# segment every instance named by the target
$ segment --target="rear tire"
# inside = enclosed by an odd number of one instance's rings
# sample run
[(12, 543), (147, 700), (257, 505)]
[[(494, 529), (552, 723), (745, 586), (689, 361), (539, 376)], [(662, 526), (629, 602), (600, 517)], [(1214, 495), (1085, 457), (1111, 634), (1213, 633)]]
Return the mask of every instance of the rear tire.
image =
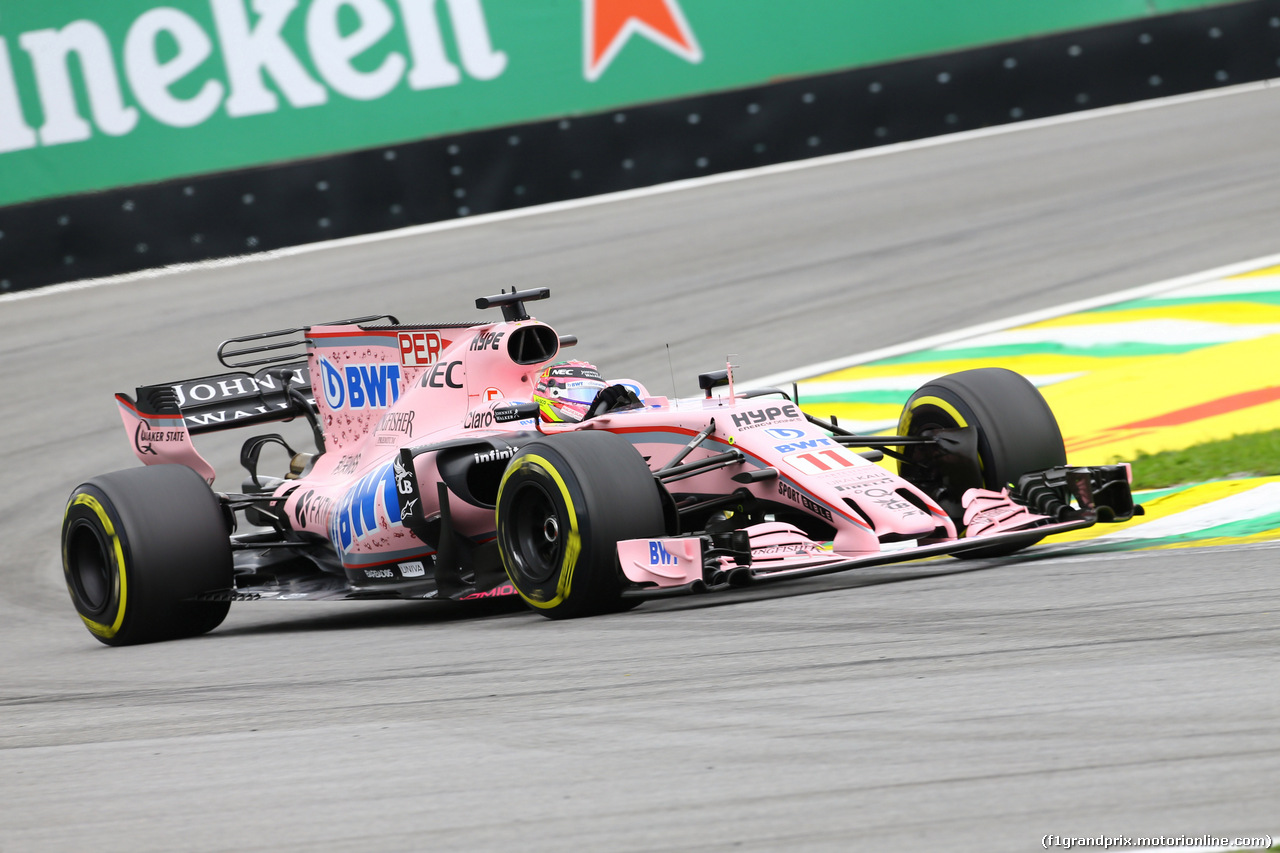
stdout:
[(633, 602), (620, 596), (627, 583), (617, 562), (616, 543), (620, 540), (662, 536), (666, 530), (659, 488), (643, 459), (625, 439), (607, 432), (585, 430), (548, 437), (523, 446), (510, 461), (499, 488), (497, 504), (497, 536), (503, 563), (513, 586), (528, 605), (549, 618), (572, 618), (629, 609)]
[(199, 594), (233, 587), (233, 573), (229, 534), (218, 499), (200, 476), (183, 465), (159, 465), (123, 470), (98, 476), (76, 488), (69, 499), (62, 527), (62, 551), (65, 580), (74, 605), (91, 634), (106, 645), (128, 645), (194, 636), (213, 630), (226, 618), (230, 601), (191, 601)]
[[(963, 523), (962, 495), (970, 488), (983, 488), (996, 491), (1015, 484), (1022, 475), (1067, 464), (1061, 431), (1049, 406), (1035, 386), (1018, 373), (1002, 368), (982, 368), (946, 375), (923, 386), (910, 397), (900, 417), (898, 434), (916, 436), (937, 428), (975, 427), (977, 435), (976, 457), (969, 466), (941, 466), (935, 450), (925, 447), (905, 447), (909, 461), (899, 463), (899, 474), (931, 495), (960, 528)], [(962, 558), (983, 558), (1006, 555), (1034, 543), (995, 547), (956, 555)]]

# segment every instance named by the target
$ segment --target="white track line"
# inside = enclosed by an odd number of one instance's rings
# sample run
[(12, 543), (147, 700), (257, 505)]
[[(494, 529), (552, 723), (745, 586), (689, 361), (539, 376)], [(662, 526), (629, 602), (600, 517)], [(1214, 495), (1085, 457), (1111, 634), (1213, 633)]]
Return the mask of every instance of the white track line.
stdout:
[(782, 385), (877, 360), (938, 347), (971, 338), (1117, 303), (1156, 295), (1169, 291), (1280, 264), (1280, 253), (1250, 260), (1061, 305), (871, 351), (809, 365), (770, 375), (742, 384), (746, 387), (766, 387)]
[(1280, 83), (1280, 78), (1078, 112), (848, 152), (683, 180), (630, 190), (499, 212), (314, 243), (248, 255), (182, 264), (107, 277), (49, 286), (0, 295), (0, 303), (49, 296), (103, 286), (147, 280), (195, 271), (210, 270), (334, 249), (368, 244), (636, 199), (883, 156), (991, 137), (1264, 90)]
[[(1272, 480), (1223, 497), (1174, 513), (1150, 520), (1134, 519), (1132, 526), (1126, 524), (1124, 529), (1080, 541), (1080, 546), (1087, 547), (1096, 543), (1141, 541), (1192, 534), (1236, 522), (1245, 522), (1270, 516), (1280, 507), (1280, 481)], [(1076, 543), (1063, 543), (1067, 548)]]

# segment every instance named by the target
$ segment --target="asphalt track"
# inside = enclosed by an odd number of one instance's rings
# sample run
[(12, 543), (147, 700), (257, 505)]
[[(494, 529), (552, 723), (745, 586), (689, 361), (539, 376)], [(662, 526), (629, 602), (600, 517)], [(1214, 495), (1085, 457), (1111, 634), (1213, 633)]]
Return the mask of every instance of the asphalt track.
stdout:
[[(1273, 89), (971, 141), (655, 197), (1, 305), (0, 531), (5, 545), (0, 602), (0, 850), (443, 849), (893, 849), (1028, 850), (1052, 835), (1239, 835), (1275, 832), (1280, 764), (1277, 545), (901, 566), (719, 596), (651, 604), (621, 616), (558, 624), (510, 608), (478, 617), (441, 604), (237, 604), (223, 628), (199, 640), (128, 649), (101, 648), (77, 622), (61, 584), (56, 537), (65, 495), (84, 476), (133, 464), (109, 392), (214, 371), (213, 347), (231, 335), (386, 310), (408, 321), (472, 319), (472, 298), (514, 285), (553, 287), (553, 300), (535, 307), (609, 373), (639, 377), (656, 392), (693, 392), (695, 375), (733, 356), (743, 375), (760, 375), (1276, 252), (1280, 196), (1273, 141), (1280, 136), (1280, 91)], [(202, 443), (216, 467), (233, 471), (237, 438)]]

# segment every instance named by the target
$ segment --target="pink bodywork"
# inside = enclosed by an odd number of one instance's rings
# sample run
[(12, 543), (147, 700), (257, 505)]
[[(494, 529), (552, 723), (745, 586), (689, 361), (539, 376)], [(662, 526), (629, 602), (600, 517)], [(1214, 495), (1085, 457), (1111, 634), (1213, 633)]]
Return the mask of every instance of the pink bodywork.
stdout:
[(961, 498), (965, 511), (963, 519), (968, 536), (992, 535), (996, 533), (1027, 528), (1049, 517), (1031, 512), (1028, 508), (1012, 501), (1006, 488), (999, 492), (981, 489), (968, 489)]
[[(626, 438), (655, 470), (668, 461), (714, 418), (717, 431), (684, 460), (690, 462), (733, 448), (747, 456), (743, 464), (681, 480), (680, 491), (725, 494), (742, 487), (730, 478), (744, 470), (774, 466), (780, 473), (776, 479), (745, 486), (762, 498), (790, 502), (826, 519), (836, 530), (830, 550), (808, 541), (786, 558), (807, 563), (880, 551), (880, 537), (909, 538), (953, 537), (956, 530), (944, 512), (924, 494), (889, 471), (840, 446), (806, 420), (795, 406), (779, 398), (714, 398), (676, 401), (646, 396), (646, 408), (604, 415), (576, 425), (550, 425), (531, 420), (503, 425), (493, 424), (491, 411), (501, 403), (529, 400), (531, 386), (546, 363), (566, 358), (563, 354), (535, 365), (515, 365), (503, 345), (507, 335), (528, 321), (465, 328), (363, 330), (358, 327), (324, 327), (311, 330), (309, 364), (329, 448), (306, 478), (306, 487), (293, 489), (285, 510), (303, 529), (330, 536), (355, 581), (363, 572), (417, 557), (429, 548), (401, 523), (389, 488), (375, 488), (373, 524), (356, 516), (352, 484), (368, 478), (391, 485), (399, 448), (424, 445), (464, 435), (476, 437), (537, 429), (549, 433), (578, 429), (605, 429)], [(642, 561), (620, 553), (625, 574), (632, 580), (664, 586), (688, 583), (691, 572), (702, 575), (695, 550), (679, 562), (688, 572), (649, 562), (650, 545), (646, 542)], [(451, 501), (453, 526), (480, 543), (495, 537), (493, 510)], [(416, 457), (418, 483), (438, 482), (434, 453)], [(440, 510), (434, 489), (424, 488), (422, 514), (428, 518)], [(759, 540), (760, 557), (778, 544), (765, 537)], [(398, 380), (393, 392), (388, 383), (389, 374)], [(361, 389), (353, 406), (351, 387)]]
[[(326, 448), (301, 480), (283, 482), (276, 491), (294, 530), (330, 539), (352, 583), (419, 576), (434, 551), (402, 523), (400, 450), (455, 439), (534, 431), (607, 430), (625, 438), (657, 471), (714, 420), (716, 430), (683, 461), (690, 462), (736, 448), (745, 461), (680, 480), (680, 492), (722, 495), (743, 487), (763, 499), (791, 504), (826, 522), (834, 532), (829, 542), (814, 542), (790, 524), (768, 523), (748, 527), (753, 567), (816, 566), (954, 538), (957, 530), (944, 511), (918, 488), (839, 443), (805, 419), (796, 405), (776, 396), (725, 396), (675, 401), (649, 396), (638, 382), (624, 380), (643, 397), (644, 408), (610, 413), (575, 425), (548, 425), (532, 419), (506, 424), (494, 423), (493, 410), (504, 403), (529, 400), (533, 383), (545, 365), (568, 357), (562, 352), (536, 364), (517, 365), (506, 347), (517, 328), (543, 325), (534, 319), (469, 326), (316, 326), (306, 330), (311, 387), (324, 429)], [(618, 551), (623, 572), (630, 580), (648, 586), (676, 588), (704, 577), (697, 536), (619, 542)], [(140, 458), (147, 463), (182, 462), (212, 481), (213, 471), (192, 446), (180, 415), (164, 421), (143, 418), (124, 398), (120, 410)], [(477, 544), (495, 539), (495, 511), (458, 500), (449, 502), (453, 528)], [(414, 459), (424, 518), (439, 514), (437, 452), (425, 452)], [(983, 497), (988, 506), (971, 510), (993, 531), (1015, 529), (1017, 521), (999, 515), (999, 501)], [(734, 475), (765, 468), (777, 469), (778, 476), (745, 484), (732, 480)], [(507, 584), (480, 595), (514, 594)], [(731, 572), (734, 563), (721, 557), (724, 569)]]
[(193, 469), (210, 484), (215, 480), (215, 470), (199, 453), (195, 448), (183, 417), (180, 413), (160, 414), (139, 412), (137, 403), (124, 394), (116, 394), (118, 409), (135, 455), (145, 464), (183, 464)]

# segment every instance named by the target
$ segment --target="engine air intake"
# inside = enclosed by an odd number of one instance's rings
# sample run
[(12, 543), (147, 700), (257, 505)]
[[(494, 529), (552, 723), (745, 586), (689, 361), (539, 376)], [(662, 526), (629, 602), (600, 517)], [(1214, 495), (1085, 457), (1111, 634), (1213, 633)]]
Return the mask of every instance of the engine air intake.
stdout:
[(557, 334), (549, 327), (541, 324), (517, 328), (509, 335), (507, 349), (513, 361), (518, 364), (527, 365), (543, 363), (553, 358), (559, 352), (560, 344)]

